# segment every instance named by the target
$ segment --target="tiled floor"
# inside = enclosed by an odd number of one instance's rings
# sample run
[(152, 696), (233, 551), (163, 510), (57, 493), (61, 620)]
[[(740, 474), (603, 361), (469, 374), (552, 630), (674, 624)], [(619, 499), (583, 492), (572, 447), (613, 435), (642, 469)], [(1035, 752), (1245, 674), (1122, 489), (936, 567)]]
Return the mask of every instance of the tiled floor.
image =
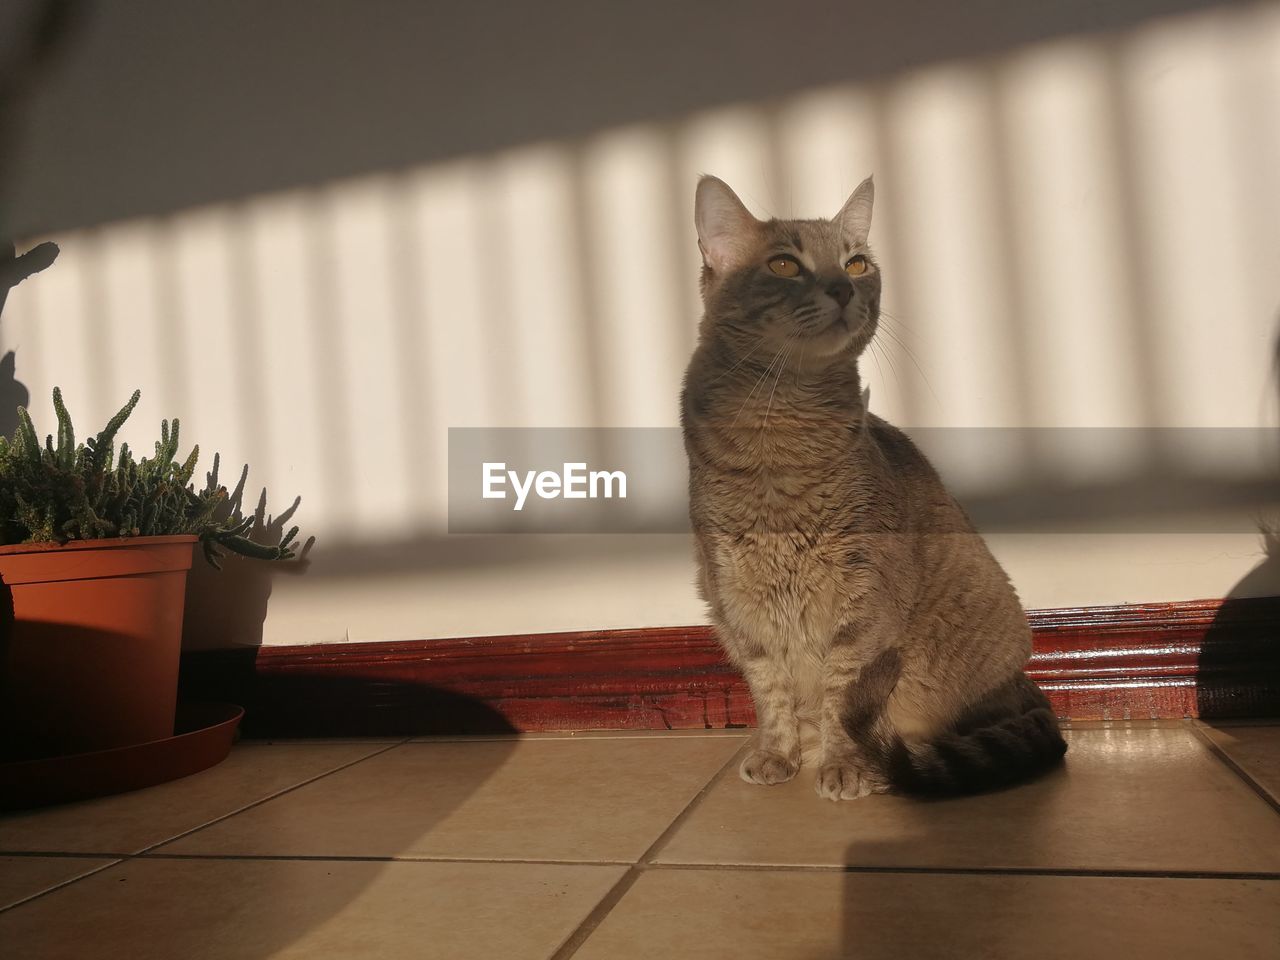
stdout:
[(326, 957), (628, 960), (644, 957), (798, 958), (1055, 957), (1280, 957), (1280, 726), (1171, 723), (1076, 725), (1066, 768), (1037, 783), (990, 796), (930, 804), (882, 796), (836, 805), (817, 798), (808, 771), (781, 788), (748, 787), (735, 776), (744, 733), (543, 736), (514, 739), (303, 742), (241, 745), (219, 768), (136, 794), (0, 819), (0, 954), (17, 958), (221, 958)]

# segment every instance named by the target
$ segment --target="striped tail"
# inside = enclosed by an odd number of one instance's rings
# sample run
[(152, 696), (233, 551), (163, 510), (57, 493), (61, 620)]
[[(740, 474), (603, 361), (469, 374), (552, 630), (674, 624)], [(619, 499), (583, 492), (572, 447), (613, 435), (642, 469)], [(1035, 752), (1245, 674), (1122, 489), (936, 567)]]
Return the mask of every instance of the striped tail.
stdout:
[(1021, 674), (997, 690), (955, 722), (950, 730), (926, 742), (908, 742), (892, 729), (883, 713), (900, 673), (899, 653), (892, 648), (878, 655), (864, 669), (847, 694), (844, 727), (894, 792), (917, 797), (957, 796), (1001, 788), (1029, 780), (1059, 764), (1067, 748), (1046, 698), (1033, 682)]

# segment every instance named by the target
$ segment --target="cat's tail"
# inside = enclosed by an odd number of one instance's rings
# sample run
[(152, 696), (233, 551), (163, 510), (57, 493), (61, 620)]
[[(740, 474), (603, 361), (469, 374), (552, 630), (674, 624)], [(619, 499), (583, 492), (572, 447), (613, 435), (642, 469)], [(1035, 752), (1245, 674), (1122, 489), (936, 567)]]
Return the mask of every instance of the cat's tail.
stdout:
[(1020, 674), (994, 694), (989, 702), (970, 710), (945, 733), (927, 741), (906, 741), (891, 727), (884, 710), (902, 669), (897, 650), (889, 649), (869, 662), (848, 692), (843, 726), (893, 792), (922, 797), (956, 796), (995, 789), (1032, 779), (1059, 763), (1067, 749), (1048, 701), (1031, 680)]

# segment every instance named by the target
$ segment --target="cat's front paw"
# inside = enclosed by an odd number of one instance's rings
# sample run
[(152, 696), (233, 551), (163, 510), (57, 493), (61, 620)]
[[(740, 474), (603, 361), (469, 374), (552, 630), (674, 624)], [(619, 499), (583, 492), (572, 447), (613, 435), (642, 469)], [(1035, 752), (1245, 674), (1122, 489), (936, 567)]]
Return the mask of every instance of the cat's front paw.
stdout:
[(761, 749), (753, 749), (743, 760), (739, 768), (740, 778), (749, 783), (767, 785), (779, 784), (790, 780), (795, 777), (800, 767), (799, 760), (789, 758), (778, 752)]
[(884, 792), (885, 786), (882, 781), (849, 762), (826, 762), (820, 766), (815, 784), (816, 791), (820, 797), (834, 801), (860, 798), (875, 793)]

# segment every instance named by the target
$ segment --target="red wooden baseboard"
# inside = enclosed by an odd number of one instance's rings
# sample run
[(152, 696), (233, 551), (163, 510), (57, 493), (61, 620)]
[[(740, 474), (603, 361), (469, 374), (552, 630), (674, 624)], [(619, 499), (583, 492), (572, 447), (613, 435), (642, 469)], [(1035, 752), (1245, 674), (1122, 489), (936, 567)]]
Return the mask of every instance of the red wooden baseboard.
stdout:
[[(674, 729), (744, 727), (753, 724), (753, 709), (744, 683), (723, 658), (709, 627), (695, 626), (401, 642), (333, 644), (194, 653), (184, 657), (184, 695), (242, 703), (247, 709), (245, 731), (250, 736), (317, 736), (607, 729)], [(1030, 611), (1035, 650), (1027, 671), (1047, 693), (1062, 718), (1085, 719), (1276, 716), (1280, 711), (1280, 597)]]

